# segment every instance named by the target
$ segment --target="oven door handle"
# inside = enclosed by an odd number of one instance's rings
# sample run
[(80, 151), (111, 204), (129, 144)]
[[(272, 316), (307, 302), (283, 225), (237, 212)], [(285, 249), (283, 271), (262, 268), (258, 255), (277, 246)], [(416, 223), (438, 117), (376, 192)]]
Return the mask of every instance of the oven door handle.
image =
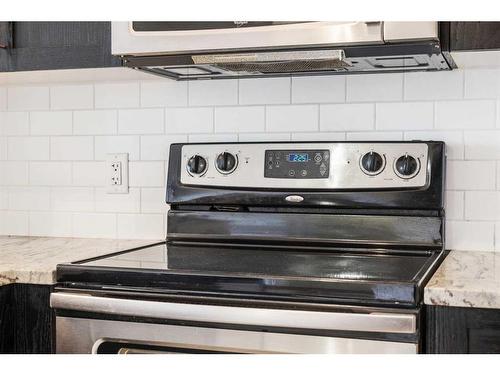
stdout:
[(51, 307), (57, 309), (116, 315), (211, 323), (290, 328), (301, 329), (355, 331), (410, 334), (416, 332), (417, 319), (415, 314), (401, 313), (383, 313), (370, 311), (358, 313), (348, 312), (334, 312), (263, 308), (258, 308), (180, 303), (101, 297), (83, 294), (57, 292), (51, 294), (50, 301)]

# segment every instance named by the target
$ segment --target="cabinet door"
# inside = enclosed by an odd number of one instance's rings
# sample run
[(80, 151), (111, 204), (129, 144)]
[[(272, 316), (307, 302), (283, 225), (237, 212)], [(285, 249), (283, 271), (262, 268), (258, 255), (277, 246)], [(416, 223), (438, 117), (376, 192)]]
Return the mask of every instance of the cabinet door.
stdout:
[(472, 353), (477, 354), (481, 353), (485, 354), (490, 353), (500, 354), (500, 310), (492, 309), (467, 308), (439, 306), (426, 306), (426, 348), (428, 353)]
[(55, 337), (53, 333), (55, 329), (54, 323), (55, 319), (54, 314), (49, 305), (50, 294), (53, 287), (46, 285), (12, 284), (0, 287), (0, 354), (11, 353), (35, 354), (52, 353), (54, 348), (53, 341)]
[(122, 65), (120, 59), (111, 55), (111, 22), (13, 22), (0, 28), (0, 30), (5, 30), (9, 32), (0, 32), (5, 38), (10, 38), (11, 42), (7, 49), (3, 49), (0, 55), (0, 70), (7, 71), (47, 70), (58, 69), (91, 68), (118, 66)]
[(480, 50), (500, 49), (500, 22), (450, 22), (450, 49), (453, 51)]

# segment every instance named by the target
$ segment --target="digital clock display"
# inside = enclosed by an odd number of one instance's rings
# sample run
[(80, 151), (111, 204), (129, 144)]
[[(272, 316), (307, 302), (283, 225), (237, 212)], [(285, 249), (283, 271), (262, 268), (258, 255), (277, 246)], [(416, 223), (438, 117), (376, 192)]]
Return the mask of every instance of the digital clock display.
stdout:
[(291, 153), (289, 154), (288, 155), (288, 162), (308, 162), (309, 160), (309, 155), (306, 153)]

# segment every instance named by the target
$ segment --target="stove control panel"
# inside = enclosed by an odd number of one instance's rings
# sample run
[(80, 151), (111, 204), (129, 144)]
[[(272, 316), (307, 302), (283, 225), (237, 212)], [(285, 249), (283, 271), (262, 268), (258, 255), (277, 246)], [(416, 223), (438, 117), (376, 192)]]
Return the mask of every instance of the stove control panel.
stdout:
[(253, 188), (304, 189), (359, 189), (416, 188), (425, 186), (429, 180), (428, 159), (428, 146), (423, 142), (379, 143), (291, 143), (239, 143), (217, 144), (187, 144), (182, 146), (181, 171), (181, 183), (188, 185)]
[(278, 149), (276, 150), (265, 150), (265, 157), (264, 176), (267, 178), (295, 178), (293, 179), (329, 178), (329, 169), (330, 151), (327, 149), (305, 150), (284, 150)]

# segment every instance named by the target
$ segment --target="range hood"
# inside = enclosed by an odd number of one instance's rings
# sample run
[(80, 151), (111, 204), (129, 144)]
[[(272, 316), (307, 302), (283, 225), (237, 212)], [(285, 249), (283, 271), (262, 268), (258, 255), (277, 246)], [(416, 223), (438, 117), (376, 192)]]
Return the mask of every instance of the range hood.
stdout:
[(308, 75), (447, 70), (453, 69), (455, 65), (448, 51), (449, 24), (442, 22), (311, 22), (240, 22), (112, 22), (112, 53), (121, 57), (125, 66), (135, 69), (178, 80), (259, 77), (291, 75)]

